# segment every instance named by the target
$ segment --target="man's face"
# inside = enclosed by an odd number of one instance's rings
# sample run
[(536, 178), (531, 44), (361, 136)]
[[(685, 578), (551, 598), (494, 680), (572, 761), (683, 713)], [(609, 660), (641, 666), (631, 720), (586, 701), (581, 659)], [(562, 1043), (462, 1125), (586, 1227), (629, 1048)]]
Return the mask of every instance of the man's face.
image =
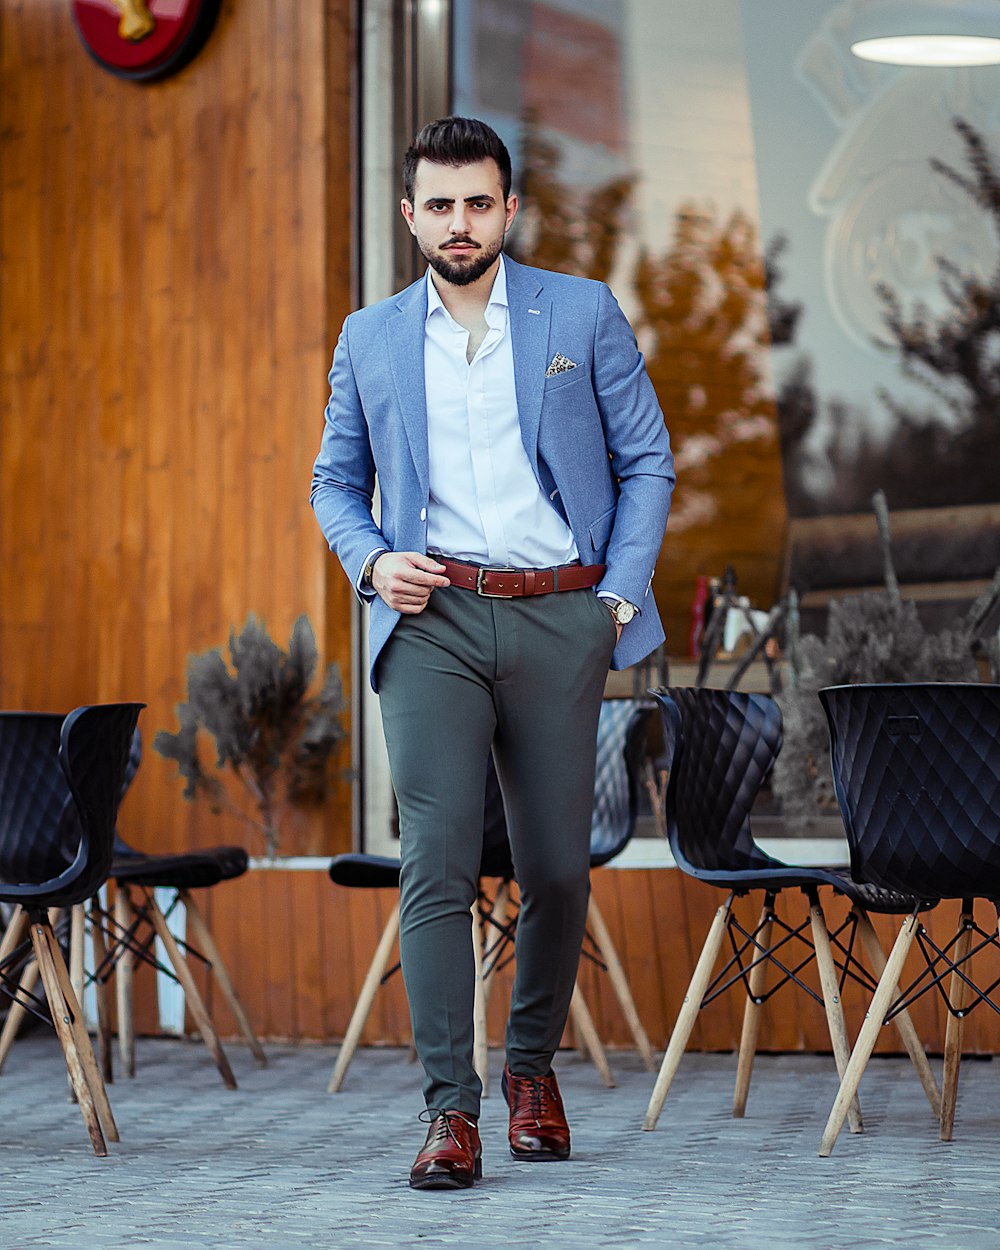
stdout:
[(474, 283), (491, 268), (503, 247), (504, 239), (517, 211), (517, 197), (512, 195), (504, 202), (499, 170), (494, 160), (487, 159), (457, 168), (421, 160), (416, 169), (413, 204), (405, 197), (401, 203), (402, 212), (423, 256), (435, 271), (449, 283), (463, 287)]

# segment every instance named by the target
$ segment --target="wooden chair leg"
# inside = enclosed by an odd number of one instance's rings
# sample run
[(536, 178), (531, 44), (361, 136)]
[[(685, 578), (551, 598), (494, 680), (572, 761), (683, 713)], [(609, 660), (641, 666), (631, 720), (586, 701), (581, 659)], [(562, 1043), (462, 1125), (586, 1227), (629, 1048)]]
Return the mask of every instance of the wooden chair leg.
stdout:
[(819, 1149), (820, 1156), (827, 1157), (831, 1153), (857, 1091), (862, 1076), (873, 1051), (887, 1012), (896, 993), (900, 974), (920, 922), (918, 916), (914, 914), (903, 923), (865, 1018), (828, 1120)]
[(724, 937), (733, 899), (731, 894), (724, 904), (717, 909), (690, 982), (665, 1053), (646, 1112), (643, 1127), (645, 1132), (655, 1128), (671, 1085), (690, 1037)]
[(181, 890), (177, 892), (186, 909), (188, 927), (195, 945), (210, 962), (214, 976), (237, 1022), (238, 1027), (257, 1062), (263, 1066), (268, 1064), (267, 1056), (255, 1034), (244, 1009), (239, 999), (215, 941), (189, 890)]
[[(27, 1010), (19, 1000), (13, 997), (9, 1002), (7, 1017), (0, 1035), (0, 1073), (2, 1071)], [(22, 907), (17, 904), (3, 942), (4, 949), (0, 954), (0, 962), (14, 951), (24, 938), (28, 924), (28, 918)], [(29, 957), (23, 968), (18, 987), (19, 994), (27, 996), (33, 992), (39, 978), (39, 970), (37, 959)], [(50, 908), (48, 915), (50, 924), (54, 926), (57, 922), (61, 912), (60, 908)]]
[(226, 1088), (236, 1090), (237, 1083), (188, 964), (169, 928), (163, 914), (151, 892), (147, 892), (150, 919), (184, 991), (186, 1004), (195, 1020), (200, 1033), (215, 1062)]
[(83, 904), (75, 904), (71, 910), (70, 945), (70, 954), (69, 969), (72, 988), (77, 1001), (82, 1004), (85, 978), (85, 952), (84, 948), (85, 926), (85, 909)]
[(611, 1073), (604, 1048), (577, 979), (574, 989), (570, 1007), (570, 1014), (606, 1088), (614, 1088), (616, 1083)]
[(69, 1013), (69, 1023), (79, 1056), (84, 1075), (89, 1087), (104, 1133), (108, 1140), (118, 1142), (119, 1136), (106, 1089), (89, 1038), (80, 1002), (72, 985), (70, 974), (62, 957), (58, 942), (50, 925), (47, 931), (47, 939), (53, 955), (52, 962), (58, 983)]
[[(84, 943), (85, 916), (82, 904), (75, 904), (70, 910), (69, 964), (68, 969), (73, 992), (82, 1009), (85, 972)], [(72, 1082), (70, 1082), (69, 1097), (75, 1098)]]
[[(931, 1107), (935, 1119), (940, 1121), (941, 1111), (941, 1101), (938, 1086), (923, 1046), (908, 1010), (903, 1010), (894, 1016), (892, 1022), (895, 1026), (911, 1060)], [(876, 978), (881, 978), (886, 964), (886, 956), (868, 914), (860, 909), (855, 907), (858, 929), (870, 964)], [(893, 989), (893, 997), (898, 997), (898, 986)]]
[(588, 907), (588, 922), (599, 950), (602, 961), (606, 966), (609, 978), (633, 1038), (648, 1071), (656, 1072), (656, 1059), (647, 1034), (641, 1022), (622, 963), (606, 923), (595, 899), (591, 894)]
[[(954, 1009), (947, 1016), (942, 1082), (940, 1124), (940, 1141), (951, 1141), (954, 1125), (964, 1023), (964, 1009), (968, 987), (957, 971), (953, 971), (950, 979), (949, 998)], [(972, 940), (972, 914), (963, 909), (961, 920), (962, 928), (955, 946), (954, 961), (959, 966), (968, 955)]]
[(99, 899), (95, 897), (91, 900), (90, 911), (90, 922), (94, 961), (94, 981), (97, 1012), (97, 1026), (98, 1054), (102, 1076), (106, 1084), (113, 1083), (113, 1069), (111, 1035), (111, 1026), (107, 980), (96, 975), (106, 963), (107, 953), (104, 934), (104, 919)]
[(0, 967), (21, 943), (27, 929), (28, 921), (27, 915), (21, 905), (16, 905), (0, 942)]
[[(737, 1066), (732, 1113), (734, 1119), (744, 1117), (762, 1018), (763, 1005), (762, 998), (766, 982), (767, 960), (760, 949), (755, 946), (752, 950), (752, 966), (748, 977), (749, 984), (745, 1004)], [(759, 918), (757, 943), (761, 949), (769, 951), (773, 922), (774, 897), (767, 895)]]
[[(66, 989), (72, 995), (69, 975), (54, 937), (50, 940), (51, 929), (40, 921), (33, 921), (30, 928), (31, 938), (54, 1025), (63, 1050), (69, 1075), (95, 1155), (107, 1156), (107, 1146), (93, 1090), (87, 1076), (78, 1036), (72, 1025), (75, 1007), (78, 1016), (79, 1007), (66, 996)], [(83, 1049), (89, 1053), (98, 1084), (100, 1079), (87, 1036), (84, 1030)]]
[(134, 1079), (136, 1067), (133, 996), (135, 957), (132, 951), (123, 941), (124, 934), (128, 932), (135, 919), (128, 887), (117, 883), (114, 904), (114, 914), (118, 941), (122, 943), (116, 957), (115, 976), (119, 1053), (123, 1075)]
[[(2, 1071), (26, 1013), (26, 1009), (19, 1000), (12, 999), (9, 1004), (7, 1016), (0, 1034), (0, 1073)], [(34, 990), (39, 978), (39, 970), (37, 959), (31, 958), (23, 969), (19, 984), (19, 994), (30, 995)]]
[[(810, 900), (810, 921), (829, 1033), (839, 1077), (843, 1080), (850, 1059), (850, 1048), (840, 995), (840, 989), (829, 936), (824, 914), (818, 900), (818, 895), (814, 892)], [(848, 1110), (848, 1121), (850, 1132), (863, 1133), (863, 1123), (859, 1101), (856, 1094)]]
[(361, 989), (328, 1085), (328, 1093), (335, 1093), (340, 1090), (372, 1007), (374, 999), (394, 947), (399, 931), (399, 907), (398, 902), (394, 907), (381, 936)]
[(477, 899), (472, 906), (472, 940), (475, 964), (475, 993), (473, 1013), (474, 1034), (473, 1057), (473, 1064), (482, 1086), (482, 1097), (489, 1097), (489, 1072), (488, 1045), (486, 1011), (487, 1005), (483, 971), (483, 926)]

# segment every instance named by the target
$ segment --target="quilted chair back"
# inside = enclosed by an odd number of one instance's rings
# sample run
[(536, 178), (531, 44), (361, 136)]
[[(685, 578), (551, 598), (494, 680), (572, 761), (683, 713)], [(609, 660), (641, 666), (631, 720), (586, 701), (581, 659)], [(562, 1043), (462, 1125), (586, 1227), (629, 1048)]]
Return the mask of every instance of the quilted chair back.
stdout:
[(55, 714), (5, 712), (0, 715), (0, 880), (13, 884), (57, 878), (72, 862), (79, 839), (79, 826), (68, 781), (58, 761), (63, 716)]
[(632, 699), (615, 699), (602, 702), (598, 727), (595, 787), (590, 846), (591, 867), (596, 867), (606, 863), (620, 853), (633, 835), (638, 813), (640, 774), (646, 743), (646, 728), (652, 708), (649, 702)]
[(68, 905), (89, 898), (107, 877), (111, 862), (115, 821), (129, 749), (141, 704), (111, 704), (77, 708), (65, 718), (41, 713), (0, 713), (0, 882), (0, 897), (39, 906)]
[(786, 867), (762, 851), (753, 840), (750, 825), (750, 810), (781, 748), (782, 724), (780, 709), (770, 697), (759, 694), (702, 688), (661, 688), (651, 692), (660, 705), (669, 773), (666, 800), (666, 822), (672, 853), (679, 866), (693, 876), (708, 880), (724, 877), (728, 884), (740, 873)]
[[(140, 730), (137, 725), (133, 733), (122, 781), (120, 801), (124, 798), (136, 776), (142, 761), (142, 742)], [(130, 856), (138, 853), (120, 835), (116, 828), (114, 839), (114, 856)]]
[(835, 788), (850, 846), (852, 873), (856, 878), (926, 899), (979, 897), (1000, 900), (1000, 687), (987, 684), (923, 683), (839, 686), (819, 691), (830, 728)]

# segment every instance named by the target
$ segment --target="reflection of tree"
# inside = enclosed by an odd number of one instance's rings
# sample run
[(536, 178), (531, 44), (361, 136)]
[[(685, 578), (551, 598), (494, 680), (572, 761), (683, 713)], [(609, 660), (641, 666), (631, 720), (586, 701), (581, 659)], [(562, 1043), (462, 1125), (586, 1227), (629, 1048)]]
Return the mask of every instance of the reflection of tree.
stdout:
[[(877, 288), (891, 342), (889, 350), (898, 354), (904, 376), (920, 384), (936, 398), (936, 408), (914, 412), (882, 389), (878, 396), (894, 417), (888, 441), (873, 433), (857, 411), (835, 399), (821, 402), (813, 389), (809, 359), (801, 353), (792, 360), (777, 396), (789, 504), (792, 513), (860, 511), (876, 489), (883, 488), (895, 507), (921, 507), (993, 501), (998, 498), (994, 465), (1000, 424), (1000, 251), (987, 279), (964, 275), (948, 258), (938, 257), (939, 284), (947, 310), (936, 317), (923, 302), (906, 312), (899, 294), (885, 283)], [(937, 159), (929, 161), (933, 170), (959, 187), (991, 218), (1000, 240), (1000, 167), (981, 134), (965, 120), (956, 119), (955, 126), (963, 142), (968, 172), (959, 171)], [(811, 488), (809, 440), (821, 423), (828, 431), (826, 478), (833, 490)], [(781, 307), (779, 266), (769, 271), (769, 301)], [(791, 336), (774, 342), (793, 343), (797, 318), (791, 319)]]
[(646, 346), (647, 367), (667, 416), (683, 475), (673, 527), (712, 521), (720, 503), (719, 483), (735, 476), (735, 461), (751, 459), (748, 443), (773, 447), (775, 432), (773, 402), (762, 370), (769, 334), (764, 293), (764, 265), (753, 224), (738, 210), (725, 222), (689, 203), (678, 211), (672, 245), (660, 258), (642, 248), (632, 282), (642, 310), (635, 321)]
[[(721, 224), (713, 213), (688, 203), (677, 212), (670, 248), (660, 255), (642, 247), (629, 278), (640, 308), (632, 320), (644, 346), (648, 371), (664, 409), (683, 476), (671, 522), (672, 530), (713, 520), (719, 505), (718, 482), (735, 469), (714, 463), (746, 456), (749, 442), (773, 448), (775, 432), (774, 409), (761, 368), (769, 338), (768, 313), (764, 292), (764, 267), (753, 223), (740, 211)], [(529, 122), (523, 137), (523, 218), (514, 253), (523, 262), (607, 281), (617, 262), (634, 183), (632, 176), (613, 178), (584, 193), (569, 187), (560, 176), (560, 151)]]
[(558, 177), (560, 154), (557, 146), (543, 138), (534, 125), (529, 122), (524, 130), (522, 188), (524, 200), (517, 239), (510, 249), (516, 258), (527, 264), (606, 281), (614, 265), (634, 179), (627, 175), (607, 181), (585, 194), (573, 191)]
[[(923, 303), (917, 303), (909, 320), (905, 317), (899, 296), (885, 283), (877, 289), (885, 307), (885, 322), (901, 354), (904, 374), (927, 388), (961, 420), (975, 424), (984, 419), (995, 426), (1000, 407), (1000, 251), (993, 272), (987, 280), (963, 275), (955, 264), (942, 257), (937, 258), (940, 287), (950, 306), (949, 314), (935, 320)], [(963, 141), (972, 176), (964, 175), (937, 159), (930, 161), (933, 169), (963, 190), (991, 218), (1000, 239), (1000, 171), (981, 134), (961, 118), (953, 122)], [(899, 411), (890, 396), (884, 399), (894, 412)]]
[[(671, 535), (686, 529), (683, 547), (677, 546), (659, 585), (685, 602), (697, 573), (719, 569), (729, 560), (739, 564), (741, 587), (754, 598), (768, 603), (776, 591), (775, 544), (785, 522), (774, 409), (765, 372), (769, 336), (763, 262), (754, 225), (739, 211), (721, 223), (714, 213), (688, 203), (675, 216), (672, 239), (663, 253), (642, 248), (620, 286), (633, 297), (628, 309), (645, 354), (647, 367), (664, 411), (681, 472), (670, 523)], [(605, 280), (622, 266), (621, 242), (625, 239), (634, 180), (628, 176), (614, 178), (585, 193), (568, 185), (561, 176), (559, 150), (529, 126), (524, 139), (522, 226), (512, 251), (523, 262)]]

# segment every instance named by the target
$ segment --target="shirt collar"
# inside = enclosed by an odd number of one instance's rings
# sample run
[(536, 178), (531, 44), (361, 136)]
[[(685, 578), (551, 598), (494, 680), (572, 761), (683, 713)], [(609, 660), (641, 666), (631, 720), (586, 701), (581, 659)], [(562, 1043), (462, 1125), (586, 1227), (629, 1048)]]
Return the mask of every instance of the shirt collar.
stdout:
[[(508, 306), (507, 287), (504, 256), (501, 252), (499, 266), (496, 274), (485, 314), (488, 325), (502, 327)], [(427, 308), (426, 321), (439, 310), (447, 319), (451, 320), (431, 276), (431, 270), (429, 266), (426, 273), (427, 295)], [(503, 312), (490, 314), (493, 309), (502, 309)]]

